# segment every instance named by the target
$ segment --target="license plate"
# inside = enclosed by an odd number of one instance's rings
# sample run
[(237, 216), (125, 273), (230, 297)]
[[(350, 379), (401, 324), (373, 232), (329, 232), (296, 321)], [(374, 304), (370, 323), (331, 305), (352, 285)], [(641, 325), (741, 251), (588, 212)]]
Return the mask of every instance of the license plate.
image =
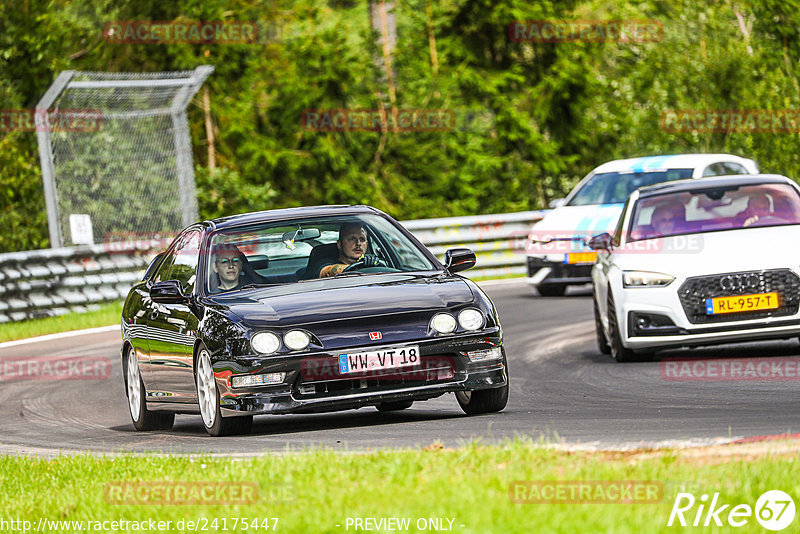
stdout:
[(341, 374), (388, 369), (396, 369), (415, 366), (420, 363), (420, 354), (418, 346), (407, 346), (400, 348), (389, 348), (380, 350), (343, 354), (339, 354), (339, 369)]
[(735, 296), (710, 298), (706, 299), (706, 313), (709, 315), (714, 314), (731, 313), (762, 310), (775, 309), (779, 307), (778, 292), (769, 292), (771, 293), (754, 294)]
[(564, 263), (567, 264), (594, 263), (595, 263), (597, 258), (597, 254), (596, 250), (591, 252), (569, 253), (565, 254), (565, 258)]

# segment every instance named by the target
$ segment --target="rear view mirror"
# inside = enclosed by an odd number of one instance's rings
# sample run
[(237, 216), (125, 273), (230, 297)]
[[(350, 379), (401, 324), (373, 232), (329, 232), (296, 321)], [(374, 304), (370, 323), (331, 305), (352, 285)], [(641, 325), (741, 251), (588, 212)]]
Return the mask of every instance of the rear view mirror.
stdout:
[(591, 249), (595, 250), (599, 250), (608, 251), (612, 248), (617, 244), (614, 239), (609, 233), (603, 233), (593, 237), (589, 240), (587, 244)]
[(455, 248), (446, 251), (445, 256), (445, 268), (453, 273), (463, 271), (472, 268), (476, 263), (476, 258), (475, 254), (471, 249), (465, 248)]
[(307, 228), (305, 229), (299, 228), (294, 231), (289, 231), (284, 233), (281, 240), (284, 242), (302, 241), (319, 238), (321, 234), (319, 229), (315, 228)]

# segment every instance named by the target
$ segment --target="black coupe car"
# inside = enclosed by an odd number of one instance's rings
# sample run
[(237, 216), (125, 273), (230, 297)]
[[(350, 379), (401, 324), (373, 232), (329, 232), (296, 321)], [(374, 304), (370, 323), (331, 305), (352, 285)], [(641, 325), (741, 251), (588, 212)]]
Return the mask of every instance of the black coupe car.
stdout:
[(396, 220), (369, 206), (323, 206), (252, 213), (197, 223), (181, 231), (166, 251), (155, 258), (141, 282), (131, 288), (122, 312), (122, 365), (131, 417), (137, 430), (170, 429), (176, 413), (199, 413), (209, 434), (218, 435), (249, 432), (253, 415), (322, 412), (373, 406), (382, 411), (400, 410), (452, 391), (466, 414), (501, 411), (507, 404), (509, 386), (501, 326), (492, 301), (474, 282), (455, 274), (475, 265), (475, 253), (465, 248), (448, 250), (444, 265)]

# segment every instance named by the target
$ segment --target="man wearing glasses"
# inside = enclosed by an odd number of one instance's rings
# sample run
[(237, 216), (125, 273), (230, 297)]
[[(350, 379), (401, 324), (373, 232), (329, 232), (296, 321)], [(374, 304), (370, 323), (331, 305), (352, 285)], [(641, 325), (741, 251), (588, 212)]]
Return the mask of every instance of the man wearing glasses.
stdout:
[[(216, 276), (212, 275), (212, 290), (217, 286), (219, 291), (225, 291), (239, 288), (244, 285), (244, 280), (240, 277), (243, 267), (243, 255), (235, 245), (218, 245), (214, 250), (214, 259), (212, 266), (214, 272)], [(213, 278), (217, 278), (215, 285)]]

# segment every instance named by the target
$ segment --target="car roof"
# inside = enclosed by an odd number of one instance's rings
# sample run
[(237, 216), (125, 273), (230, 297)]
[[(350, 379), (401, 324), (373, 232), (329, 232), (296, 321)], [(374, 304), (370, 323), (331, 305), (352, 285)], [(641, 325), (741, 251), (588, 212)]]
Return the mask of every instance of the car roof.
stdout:
[(656, 184), (638, 189), (639, 198), (666, 195), (722, 187), (731, 187), (770, 184), (793, 183), (790, 179), (784, 176), (775, 174), (761, 174), (757, 175), (738, 175), (707, 177), (699, 179), (686, 179)]
[(323, 205), (318, 206), (286, 208), (247, 213), (214, 219), (209, 221), (218, 229), (268, 222), (297, 219), (301, 218), (343, 215), (376, 214), (382, 213), (371, 206), (361, 205)]
[(655, 171), (667, 169), (694, 168), (721, 161), (725, 161), (742, 163), (752, 161), (735, 155), (725, 154), (674, 154), (670, 155), (653, 156), (616, 160), (605, 163), (595, 169), (593, 173), (618, 172), (636, 172)]

